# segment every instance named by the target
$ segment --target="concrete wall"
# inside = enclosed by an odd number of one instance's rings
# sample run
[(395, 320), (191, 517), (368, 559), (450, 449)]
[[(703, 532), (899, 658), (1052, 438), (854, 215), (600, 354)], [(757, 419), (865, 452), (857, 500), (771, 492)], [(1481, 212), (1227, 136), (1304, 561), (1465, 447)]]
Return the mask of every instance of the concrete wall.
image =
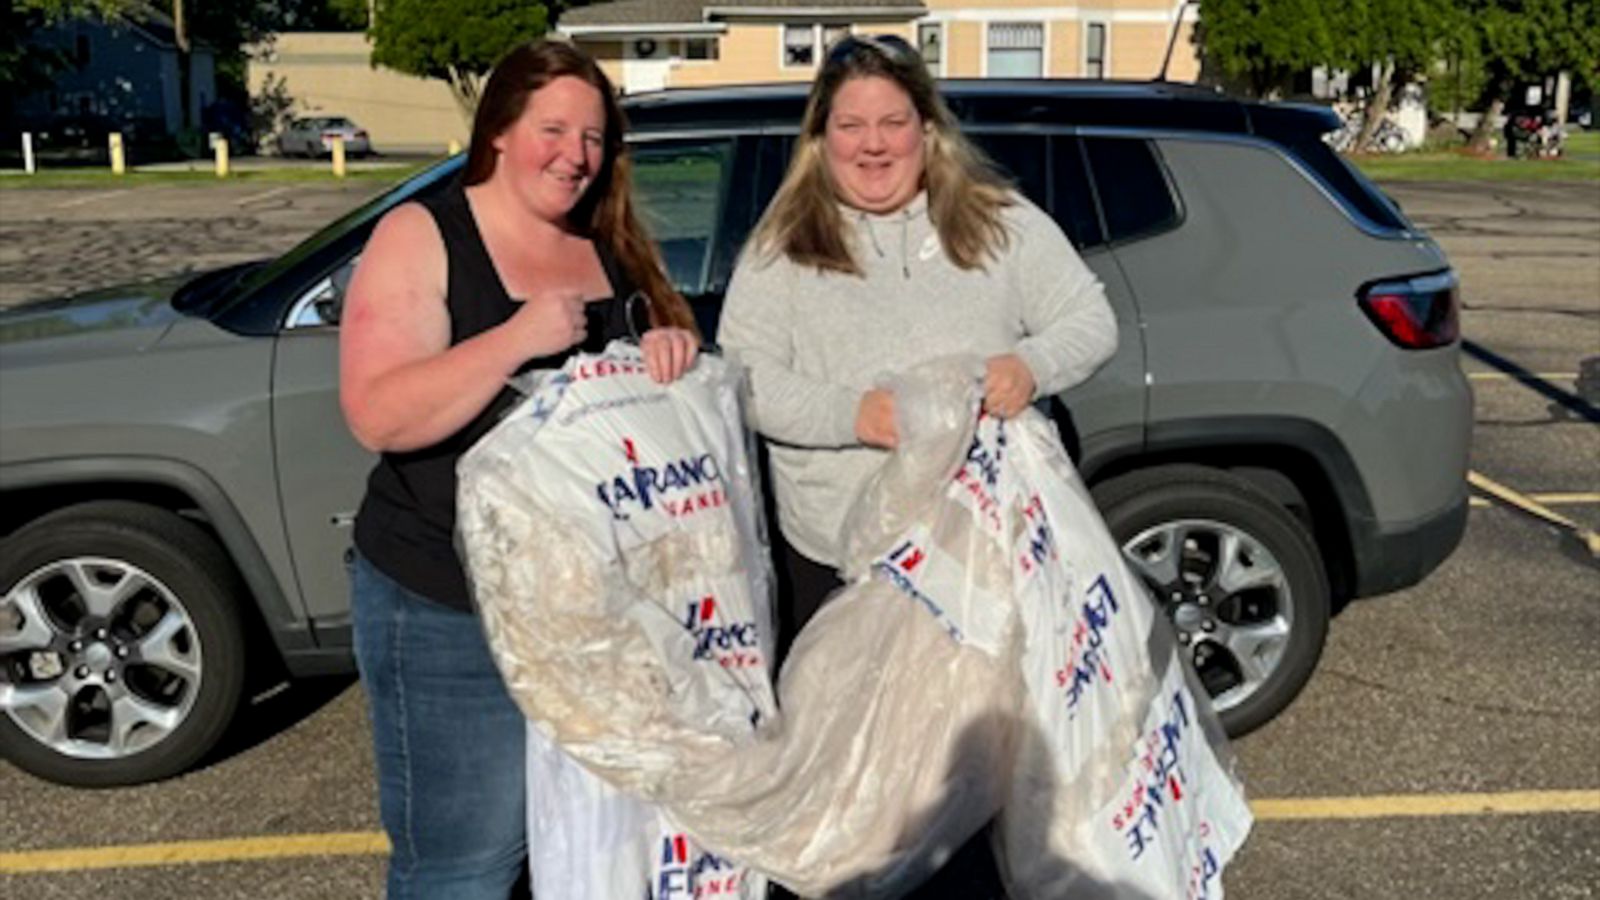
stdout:
[(284, 77), (289, 94), (296, 100), (295, 114), (345, 115), (367, 130), (377, 152), (443, 152), (452, 138), (466, 144), (471, 126), (443, 81), (413, 77), (370, 65), (370, 48), (363, 33), (305, 33), (278, 34), (268, 55), (258, 51), (249, 66), (248, 83), (252, 96), (259, 95), (268, 76)]

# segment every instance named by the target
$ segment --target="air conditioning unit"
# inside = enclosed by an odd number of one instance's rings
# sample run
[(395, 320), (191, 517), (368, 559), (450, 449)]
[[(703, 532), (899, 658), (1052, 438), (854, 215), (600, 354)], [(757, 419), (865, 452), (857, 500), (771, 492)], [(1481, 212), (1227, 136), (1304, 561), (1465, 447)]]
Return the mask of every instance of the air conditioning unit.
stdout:
[(633, 47), (635, 58), (642, 59), (651, 59), (656, 57), (660, 48), (658, 41), (652, 38), (645, 37), (636, 39), (633, 43)]

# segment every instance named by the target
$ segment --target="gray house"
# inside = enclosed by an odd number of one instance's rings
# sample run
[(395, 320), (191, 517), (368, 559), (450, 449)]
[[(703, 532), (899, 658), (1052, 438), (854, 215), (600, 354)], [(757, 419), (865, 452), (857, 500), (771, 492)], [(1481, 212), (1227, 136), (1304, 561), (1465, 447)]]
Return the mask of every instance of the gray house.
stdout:
[[(148, 6), (124, 19), (108, 20), (91, 18), (67, 21), (41, 28), (31, 37), (34, 44), (57, 49), (64, 55), (64, 65), (55, 75), (51, 87), (17, 98), (13, 110), (20, 120), (44, 124), (59, 119), (95, 118), (117, 127), (137, 127), (175, 134), (184, 127), (178, 52), (172, 18)], [(190, 74), (187, 102), (191, 127), (199, 127), (202, 111), (217, 98), (214, 57), (210, 48), (194, 43), (188, 58)]]

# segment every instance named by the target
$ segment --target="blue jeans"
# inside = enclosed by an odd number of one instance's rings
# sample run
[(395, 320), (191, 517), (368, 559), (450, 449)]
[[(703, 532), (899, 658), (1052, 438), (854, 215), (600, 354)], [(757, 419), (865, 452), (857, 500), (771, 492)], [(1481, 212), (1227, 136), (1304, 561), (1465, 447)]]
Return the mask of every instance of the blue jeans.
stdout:
[(431, 601), (400, 586), (357, 554), (352, 574), (352, 599), (356, 658), (369, 703), (378, 776), (380, 815), (392, 846), (387, 875), (388, 900), (505, 900), (525, 867), (525, 719), (510, 698), (493, 662), (478, 618)]

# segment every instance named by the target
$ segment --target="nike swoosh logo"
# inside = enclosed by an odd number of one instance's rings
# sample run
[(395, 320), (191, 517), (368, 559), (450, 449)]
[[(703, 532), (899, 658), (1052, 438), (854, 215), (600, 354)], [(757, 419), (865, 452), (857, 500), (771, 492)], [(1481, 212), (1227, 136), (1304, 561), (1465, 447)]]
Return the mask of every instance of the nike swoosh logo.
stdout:
[(919, 251), (918, 255), (919, 261), (926, 261), (932, 258), (940, 252), (942, 248), (937, 235), (929, 235), (924, 241)]

